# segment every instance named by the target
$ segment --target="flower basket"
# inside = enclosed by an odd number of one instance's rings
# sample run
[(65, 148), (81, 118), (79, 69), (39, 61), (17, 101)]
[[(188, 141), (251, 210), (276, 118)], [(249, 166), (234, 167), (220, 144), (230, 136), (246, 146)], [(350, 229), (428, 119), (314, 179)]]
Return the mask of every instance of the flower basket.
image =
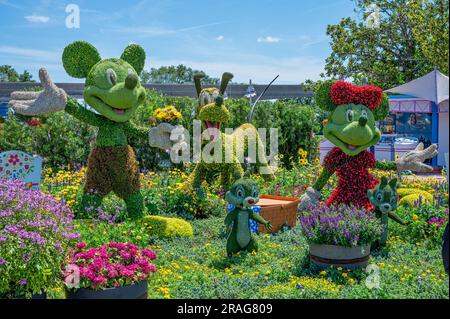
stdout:
[(333, 245), (329, 245), (309, 244), (309, 254), (311, 263), (321, 268), (329, 268), (330, 266), (339, 267), (350, 269), (362, 268), (367, 266), (370, 256), (370, 246), (360, 246), (348, 247)]
[(67, 299), (146, 299), (148, 290), (148, 277), (157, 270), (151, 262), (157, 256), (151, 249), (145, 248), (143, 249), (131, 243), (124, 243), (110, 242), (98, 248), (88, 248), (85, 243), (80, 242), (68, 258), (66, 270), (63, 275), (64, 281), (67, 287), (66, 294)]
[(100, 290), (96, 290), (87, 288), (83, 288), (73, 291), (66, 291), (66, 298), (69, 299), (147, 299), (148, 293), (148, 283), (146, 279), (135, 284), (112, 288), (107, 288)]
[(271, 231), (267, 230), (264, 225), (259, 225), (258, 232), (264, 233), (268, 233), (270, 232), (275, 233), (281, 230), (285, 226), (291, 227), (291, 228), (295, 226), (297, 222), (297, 207), (299, 203), (300, 199), (296, 198), (267, 195), (261, 195), (258, 204), (261, 208), (260, 214), (263, 218), (271, 223), (272, 227)]
[(380, 237), (382, 231), (382, 227), (380, 222), (371, 211), (350, 206), (329, 206), (323, 205), (318, 207), (311, 207), (300, 216), (300, 221), (303, 233), (309, 244), (309, 253), (311, 264), (319, 268), (327, 268), (332, 266), (350, 269), (361, 268), (367, 266), (370, 256), (370, 245)]

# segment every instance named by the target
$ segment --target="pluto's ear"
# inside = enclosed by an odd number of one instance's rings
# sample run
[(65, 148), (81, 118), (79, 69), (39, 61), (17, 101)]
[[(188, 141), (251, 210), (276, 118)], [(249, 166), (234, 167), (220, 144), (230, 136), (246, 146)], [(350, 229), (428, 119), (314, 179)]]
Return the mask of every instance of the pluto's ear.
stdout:
[(335, 106), (332, 101), (331, 93), (331, 89), (332, 85), (337, 81), (331, 80), (327, 80), (322, 83), (319, 86), (316, 90), (315, 101), (316, 103), (322, 110), (330, 112), (334, 111), (335, 107)]
[(198, 73), (195, 73), (193, 77), (196, 90), (197, 94), (197, 97), (199, 97), (202, 90), (201, 79), (203, 79), (206, 75), (202, 72)]
[(144, 49), (140, 46), (136, 44), (132, 44), (125, 48), (125, 49), (121, 56), (121, 59), (129, 63), (135, 70), (137, 74), (140, 74), (144, 68), (146, 56)]
[(63, 64), (64, 68), (69, 75), (76, 78), (86, 78), (93, 66), (101, 60), (100, 55), (95, 47), (89, 43), (84, 41), (76, 41), (66, 47), (63, 52), (62, 59)]

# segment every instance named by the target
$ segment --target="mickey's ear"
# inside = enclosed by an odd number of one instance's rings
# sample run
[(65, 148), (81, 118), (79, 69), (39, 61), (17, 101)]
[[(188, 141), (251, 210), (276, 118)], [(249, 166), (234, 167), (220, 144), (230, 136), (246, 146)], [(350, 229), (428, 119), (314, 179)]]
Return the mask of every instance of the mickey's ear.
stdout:
[(315, 93), (316, 93), (315, 98), (316, 103), (322, 110), (329, 111), (334, 111), (335, 107), (335, 106), (332, 101), (331, 94), (331, 86), (336, 82), (333, 80), (327, 80), (320, 84)]
[(374, 116), (376, 121), (381, 121), (385, 119), (389, 114), (390, 108), (389, 103), (389, 99), (387, 94), (385, 93), (383, 93), (382, 100), (380, 104), (373, 112), (374, 112)]
[(66, 47), (63, 52), (62, 59), (64, 68), (69, 75), (76, 78), (86, 78), (89, 72), (95, 64), (101, 60), (100, 55), (95, 47), (89, 43), (84, 41), (76, 41)]
[(125, 49), (121, 56), (121, 59), (129, 63), (135, 70), (138, 74), (140, 74), (144, 68), (146, 56), (144, 49), (140, 46), (136, 44), (132, 44), (125, 48)]

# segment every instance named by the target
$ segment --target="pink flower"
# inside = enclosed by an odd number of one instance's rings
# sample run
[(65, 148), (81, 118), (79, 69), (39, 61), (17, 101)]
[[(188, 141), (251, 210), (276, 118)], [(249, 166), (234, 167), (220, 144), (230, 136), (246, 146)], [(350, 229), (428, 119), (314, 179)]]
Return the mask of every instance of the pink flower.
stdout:
[(78, 249), (82, 249), (86, 247), (87, 246), (86, 243), (82, 242), (78, 242), (80, 243), (77, 243), (77, 247)]
[(124, 259), (129, 260), (131, 257), (130, 253), (124, 252), (122, 252), (121, 257)]
[(151, 260), (156, 259), (157, 256), (156, 255), (151, 249), (147, 249), (147, 248), (142, 250), (142, 255), (151, 259)]
[(107, 280), (107, 279), (101, 276), (97, 276), (92, 280), (95, 285), (100, 285), (108, 281)]

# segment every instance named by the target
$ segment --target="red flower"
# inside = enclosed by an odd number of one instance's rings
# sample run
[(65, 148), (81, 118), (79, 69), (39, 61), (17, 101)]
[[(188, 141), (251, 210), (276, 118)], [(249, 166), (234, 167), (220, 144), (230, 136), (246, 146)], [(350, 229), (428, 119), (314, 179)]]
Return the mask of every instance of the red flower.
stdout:
[(351, 103), (364, 105), (373, 110), (377, 108), (381, 104), (383, 92), (381, 88), (372, 85), (356, 86), (350, 83), (343, 81), (336, 81), (331, 87), (330, 91), (333, 104), (338, 105), (351, 104)]
[(373, 154), (368, 151), (364, 151), (355, 156), (349, 156), (337, 147), (335, 147), (327, 154), (324, 160), (324, 167), (331, 172), (336, 172), (338, 179), (338, 185), (330, 197), (326, 202), (327, 205), (338, 204), (353, 205), (359, 208), (373, 209), (367, 195), (367, 191), (374, 188), (379, 182), (367, 171), (375, 166), (375, 159)]

